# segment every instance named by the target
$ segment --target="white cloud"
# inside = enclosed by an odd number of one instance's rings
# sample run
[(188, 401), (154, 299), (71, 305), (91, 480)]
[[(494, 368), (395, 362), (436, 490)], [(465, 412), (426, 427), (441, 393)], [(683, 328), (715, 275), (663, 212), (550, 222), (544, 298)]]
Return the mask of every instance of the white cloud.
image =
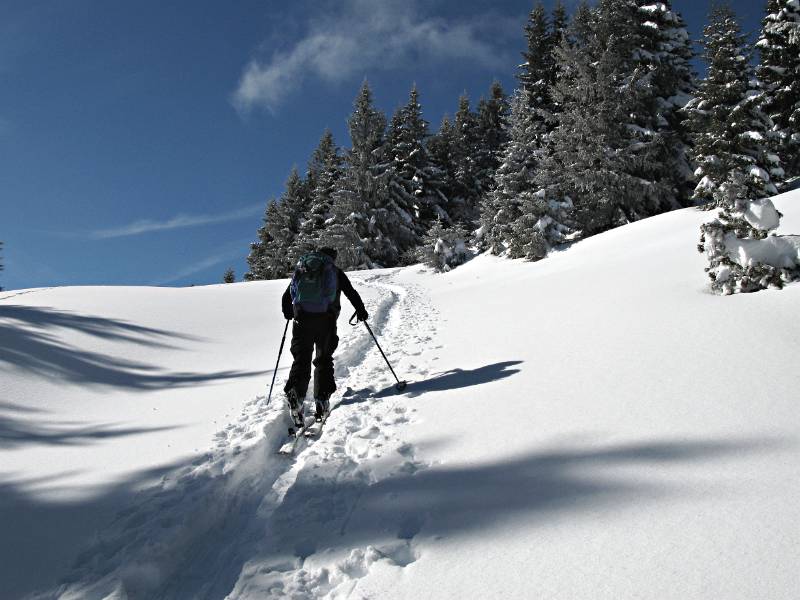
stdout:
[(252, 217), (264, 211), (263, 205), (254, 205), (230, 212), (213, 215), (178, 215), (165, 221), (140, 220), (117, 228), (98, 230), (91, 233), (90, 237), (94, 239), (106, 239), (138, 235), (152, 232), (184, 228), (235, 221)]
[(300, 87), (306, 78), (315, 77), (328, 82), (339, 82), (362, 76), (368, 68), (387, 70), (409, 65), (460, 60), (486, 67), (497, 67), (505, 62), (496, 47), (489, 42), (492, 24), (486, 20), (456, 21), (421, 16), (412, 0), (343, 0), (334, 4), (336, 12), (329, 12), (309, 22), (305, 36), (288, 49), (275, 51), (268, 59), (254, 58), (246, 65), (232, 100), (237, 109), (246, 111), (258, 106), (274, 111), (289, 94)]
[[(224, 265), (228, 266), (234, 261), (241, 259), (243, 254), (245, 254), (248, 246), (248, 242), (232, 242), (224, 245), (214, 254), (204, 259), (198, 261), (172, 274), (150, 282), (149, 285), (167, 285), (181, 280), (216, 266)], [(220, 270), (219, 277), (221, 283), (223, 273)]]

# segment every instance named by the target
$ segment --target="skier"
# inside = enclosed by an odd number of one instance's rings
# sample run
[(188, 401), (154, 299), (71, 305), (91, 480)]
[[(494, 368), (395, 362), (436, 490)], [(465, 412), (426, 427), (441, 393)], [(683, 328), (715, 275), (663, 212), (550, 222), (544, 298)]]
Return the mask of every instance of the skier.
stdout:
[(294, 319), (290, 349), (294, 359), (284, 389), (291, 419), (297, 428), (304, 427), (303, 406), (311, 375), (312, 353), (316, 351), (314, 362), (314, 384), (315, 416), (318, 421), (324, 419), (329, 411), (329, 398), (336, 388), (334, 379), (333, 354), (338, 344), (337, 329), (337, 319), (341, 310), (340, 295), (342, 291), (355, 309), (358, 321), (366, 321), (369, 316), (361, 299), (346, 275), (335, 263), (337, 252), (334, 248), (323, 247), (300, 258), (290, 283), (282, 297), (282, 312), (287, 320)]

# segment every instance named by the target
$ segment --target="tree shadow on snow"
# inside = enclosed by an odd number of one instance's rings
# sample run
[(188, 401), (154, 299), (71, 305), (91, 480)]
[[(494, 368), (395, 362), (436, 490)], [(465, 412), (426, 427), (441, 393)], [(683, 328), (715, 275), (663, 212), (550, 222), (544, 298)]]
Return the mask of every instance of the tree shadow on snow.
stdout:
[(146, 427), (122, 427), (117, 424), (99, 424), (88, 426), (71, 423), (47, 424), (41, 422), (35, 423), (29, 423), (0, 413), (0, 450), (6, 450), (28, 445), (65, 446), (87, 445), (101, 440), (162, 431), (175, 430), (176, 426)]
[(121, 320), (80, 314), (44, 307), (34, 307), (15, 305), (0, 305), (0, 362), (53, 379), (83, 385), (99, 385), (140, 390), (155, 389), (166, 386), (186, 386), (198, 383), (257, 375), (261, 372), (223, 371), (211, 373), (167, 372), (152, 364), (119, 358), (69, 345), (58, 338), (57, 330), (70, 330), (105, 340), (113, 340), (153, 348), (174, 348), (170, 340), (198, 341), (202, 339), (170, 331), (140, 326)]
[(454, 369), (436, 375), (425, 380), (417, 381), (408, 381), (406, 389), (402, 392), (398, 392), (393, 384), (377, 392), (370, 388), (345, 392), (342, 400), (338, 405), (343, 406), (355, 404), (374, 398), (381, 398), (398, 395), (404, 395), (408, 397), (416, 397), (428, 392), (434, 392), (465, 388), (503, 379), (519, 372), (518, 368), (510, 368), (522, 363), (522, 361), (504, 361), (473, 369)]
[[(623, 513), (630, 505), (656, 504), (664, 499), (708, 497), (714, 481), (679, 484), (654, 481), (653, 474), (671, 467), (785, 449), (789, 443), (767, 438), (734, 440), (663, 440), (623, 445), (565, 443), (507, 459), (479, 464), (428, 467), (415, 461), (412, 452), (401, 451), (395, 471), (375, 481), (368, 471), (340, 466), (330, 471), (312, 462), (299, 471), (293, 484), (274, 509), (264, 512), (264, 503), (270, 504), (272, 484), (290, 467), (283, 461), (268, 461), (248, 472), (220, 474), (213, 469), (196, 469), (190, 461), (141, 473), (89, 498), (65, 502), (46, 502), (28, 491), (33, 482), (0, 480), (0, 540), (0, 580), (5, 582), (0, 598), (22, 596), (37, 587), (52, 586), (56, 575), (66, 569), (78, 550), (94, 537), (95, 542), (80, 555), (69, 579), (97, 581), (113, 571), (130, 598), (218, 598), (228, 595), (248, 563), (256, 565), (260, 574), (274, 570), (277, 576), (302, 564), (295, 561), (327, 550), (344, 552), (370, 545), (402, 566), (416, 560), (416, 536), (451, 538), (483, 533), (490, 528), (524, 524), (527, 529), (559, 517), (592, 518), (602, 506)], [(281, 441), (277, 423), (269, 435), (251, 450), (252, 456), (273, 455)], [(173, 484), (136, 493), (144, 482), (166, 476)], [(113, 507), (131, 507), (116, 516), (110, 529), (96, 537), (92, 532), (114, 516)], [(718, 493), (735, 494), (727, 485)]]
[[(410, 541), (421, 532), (427, 537), (451, 537), (478, 534), (488, 528), (518, 524), (529, 527), (566, 514), (571, 518), (588, 517), (600, 507), (611, 507), (612, 511), (623, 512), (630, 505), (656, 503), (665, 498), (704, 496), (709, 495), (709, 481), (698, 487), (653, 481), (655, 469), (752, 453), (777, 451), (789, 445), (774, 439), (753, 440), (663, 441), (615, 446), (570, 447), (534, 452), (516, 458), (477, 465), (429, 468), (412, 460), (402, 463), (396, 473), (373, 483), (368, 478), (332, 479), (300, 475), (272, 519), (272, 543), (261, 558), (267, 564), (279, 564), (288, 554), (303, 558), (324, 550), (363, 548), (370, 545), (388, 553), (402, 546), (407, 554)], [(614, 469), (614, 475), (609, 475), (605, 468)]]

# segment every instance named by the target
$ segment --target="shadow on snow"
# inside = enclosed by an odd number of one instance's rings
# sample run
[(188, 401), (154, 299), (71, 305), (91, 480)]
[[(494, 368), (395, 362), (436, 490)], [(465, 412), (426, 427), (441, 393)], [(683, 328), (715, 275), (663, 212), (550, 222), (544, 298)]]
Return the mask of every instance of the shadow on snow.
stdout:
[(708, 480), (701, 487), (653, 481), (654, 469), (783, 449), (788, 443), (766, 438), (737, 440), (664, 440), (624, 445), (579, 444), (539, 450), (505, 460), (473, 465), (428, 468), (399, 457), (395, 473), (375, 482), (354, 463), (335, 472), (318, 471), (313, 464), (302, 469), (283, 499), (268, 510), (271, 486), (287, 467), (276, 461), (263, 463), (263, 456), (273, 454), (277, 442), (266, 439), (249, 450), (254, 467), (243, 477), (234, 471), (221, 474), (211, 469), (193, 473), (191, 478), (174, 477), (178, 485), (154, 488), (133, 500), (133, 491), (145, 477), (135, 478), (90, 501), (61, 504), (43, 504), (14, 483), (0, 483), (3, 512), (0, 529), (10, 526), (12, 544), (4, 544), (0, 559), (0, 580), (16, 574), (17, 591), (27, 591), (30, 583), (14, 570), (43, 566), (37, 550), (53, 537), (58, 547), (87, 541), (69, 537), (84, 517), (110, 504), (136, 506), (136, 510), (119, 515), (112, 530), (101, 536), (81, 558), (73, 577), (99, 579), (113, 572), (130, 598), (218, 598), (230, 593), (246, 563), (259, 565), (259, 573), (286, 572), (287, 564), (299, 569), (304, 558), (323, 550), (348, 550), (370, 545), (388, 553), (403, 545), (414, 559), (414, 536), (467, 536), (494, 527), (521, 522), (531, 527), (563, 514), (573, 518), (591, 517), (600, 506), (623, 512), (630, 504), (657, 503), (665, 498), (708, 496)]
[(339, 405), (345, 406), (362, 402), (370, 398), (380, 398), (397, 395), (404, 395), (408, 397), (416, 397), (425, 393), (459, 389), (483, 384), (506, 378), (519, 372), (520, 369), (512, 368), (522, 363), (522, 361), (504, 361), (473, 369), (454, 369), (436, 375), (425, 380), (408, 382), (407, 387), (403, 392), (397, 392), (393, 384), (377, 392), (370, 388), (346, 392)]
[(0, 362), (50, 378), (82, 385), (99, 385), (140, 390), (155, 389), (166, 386), (188, 386), (198, 383), (236, 378), (259, 374), (261, 372), (221, 371), (213, 373), (165, 372), (155, 365), (114, 357), (68, 345), (59, 339), (55, 330), (71, 330), (105, 340), (112, 340), (153, 348), (173, 348), (169, 340), (202, 341), (198, 338), (164, 330), (139, 326), (122, 320), (84, 315), (45, 307), (34, 307), (15, 305), (0, 305)]

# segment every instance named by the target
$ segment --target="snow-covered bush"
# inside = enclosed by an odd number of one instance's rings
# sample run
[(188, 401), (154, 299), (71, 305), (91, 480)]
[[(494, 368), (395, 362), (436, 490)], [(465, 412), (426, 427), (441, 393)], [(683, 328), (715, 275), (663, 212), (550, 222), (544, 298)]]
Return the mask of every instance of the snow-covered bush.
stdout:
[(467, 261), (471, 253), (466, 246), (467, 233), (458, 225), (445, 229), (442, 224), (441, 220), (437, 220), (425, 236), (421, 245), (417, 250), (417, 256), (418, 260), (440, 272), (446, 272)]
[[(723, 209), (719, 218), (701, 226), (702, 234), (698, 249), (705, 253), (710, 263), (706, 270), (712, 281), (712, 289), (718, 293), (727, 294), (758, 291), (772, 286), (780, 288), (786, 283), (800, 279), (800, 236), (779, 236), (770, 233), (777, 228), (781, 216), (769, 198), (751, 201), (734, 197)], [(733, 186), (726, 183), (721, 187), (730, 193)]]

